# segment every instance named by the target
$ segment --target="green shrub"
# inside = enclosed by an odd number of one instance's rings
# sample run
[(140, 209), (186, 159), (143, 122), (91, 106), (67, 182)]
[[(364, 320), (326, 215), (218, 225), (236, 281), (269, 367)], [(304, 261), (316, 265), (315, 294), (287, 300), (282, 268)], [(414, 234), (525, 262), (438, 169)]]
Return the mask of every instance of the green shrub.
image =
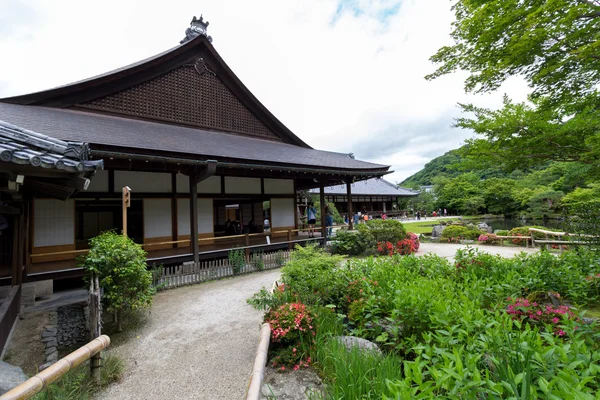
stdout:
[(390, 242), (395, 243), (406, 238), (407, 233), (403, 225), (400, 221), (391, 219), (385, 220), (378, 219), (368, 221), (365, 225), (358, 225), (367, 227), (375, 242)]
[(357, 225), (355, 231), (338, 231), (335, 240), (332, 244), (332, 251), (334, 254), (355, 255), (361, 255), (365, 254), (370, 255), (377, 254), (378, 244), (387, 242), (396, 243), (403, 240), (407, 237), (407, 233), (400, 221), (394, 220), (372, 220), (364, 224)]
[(441, 239), (443, 240), (456, 242), (462, 239), (471, 240), (477, 240), (482, 231), (475, 229), (471, 229), (465, 226), (456, 225), (452, 225), (446, 227), (442, 232)]
[(251, 259), (251, 263), (254, 268), (259, 271), (263, 271), (265, 267), (265, 265), (263, 257), (263, 251), (258, 251), (254, 253), (253, 252)]
[(355, 231), (341, 230), (336, 233), (335, 239), (332, 243), (332, 251), (334, 254), (353, 255), (363, 255), (369, 247), (372, 246), (374, 241), (364, 225), (359, 225)]
[(238, 248), (228, 251), (228, 259), (229, 263), (232, 268), (233, 275), (238, 275), (242, 272), (245, 265), (246, 265), (245, 252), (244, 248)]
[(79, 259), (80, 265), (88, 272), (98, 275), (100, 285), (103, 289), (102, 299), (105, 309), (109, 312), (115, 311), (120, 312), (125, 309), (134, 310), (143, 307), (149, 307), (152, 303), (152, 296), (155, 292), (152, 286), (152, 272), (146, 269), (146, 253), (141, 247), (128, 237), (110, 231), (105, 232), (94, 238), (90, 239), (90, 248), (89, 253)]
[(507, 230), (498, 230), (494, 233), (498, 236), (508, 236), (509, 231)]

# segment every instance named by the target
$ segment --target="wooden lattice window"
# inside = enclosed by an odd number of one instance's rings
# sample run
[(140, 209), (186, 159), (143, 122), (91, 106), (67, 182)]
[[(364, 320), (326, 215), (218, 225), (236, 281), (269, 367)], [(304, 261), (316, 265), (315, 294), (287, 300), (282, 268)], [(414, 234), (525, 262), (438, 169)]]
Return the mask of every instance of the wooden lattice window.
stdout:
[(186, 65), (178, 68), (166, 74), (128, 89), (77, 106), (164, 121), (175, 122), (191, 125), (247, 134), (272, 139), (281, 140), (250, 111), (241, 102), (225, 85), (218, 76), (209, 71), (200, 74), (193, 65)]

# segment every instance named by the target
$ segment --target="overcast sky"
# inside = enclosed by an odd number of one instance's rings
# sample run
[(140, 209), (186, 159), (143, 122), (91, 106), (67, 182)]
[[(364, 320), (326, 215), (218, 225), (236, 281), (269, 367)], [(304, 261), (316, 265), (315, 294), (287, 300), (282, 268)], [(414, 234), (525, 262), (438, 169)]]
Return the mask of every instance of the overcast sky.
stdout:
[(504, 92), (517, 99), (522, 99), (527, 89), (517, 80), (505, 84), (499, 93), (481, 96), (466, 96), (463, 89), (464, 74), (457, 74), (429, 82), (423, 77), (435, 69), (428, 59), (439, 47), (451, 43), (449, 36), (452, 19), (451, 0), (254, 0), (157, 1), (111, 0), (96, 2), (68, 0), (0, 0), (0, 97), (47, 89), (102, 73), (156, 54), (177, 45), (193, 16), (202, 14), (210, 23), (208, 31), (218, 52), (242, 81), (267, 108), (298, 136), (315, 148), (340, 152), (352, 152), (359, 159), (390, 165), (395, 172), (387, 180), (399, 182), (422, 168), (428, 161), (460, 145), (472, 133), (451, 127), (454, 118), (458, 116), (457, 102), (473, 102), (479, 105), (493, 107), (499, 105)]

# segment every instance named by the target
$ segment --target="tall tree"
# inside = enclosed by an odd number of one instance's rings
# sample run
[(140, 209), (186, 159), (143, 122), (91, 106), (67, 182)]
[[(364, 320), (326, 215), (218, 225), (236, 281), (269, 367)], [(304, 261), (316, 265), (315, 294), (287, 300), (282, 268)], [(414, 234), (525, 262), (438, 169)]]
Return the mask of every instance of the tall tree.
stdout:
[(506, 98), (501, 110), (490, 110), (462, 104), (463, 109), (475, 116), (458, 119), (457, 126), (472, 129), (484, 138), (472, 140), (466, 150), (466, 154), (493, 163), (502, 162), (507, 169), (544, 163), (548, 160), (575, 161), (596, 165), (600, 160), (600, 97), (597, 90), (600, 76), (600, 0), (458, 0), (453, 7), (456, 17), (451, 35), (455, 44), (441, 48), (430, 60), (442, 65), (426, 79), (431, 79), (460, 70), (469, 71), (465, 84), (466, 91), (477, 93), (495, 91), (510, 76), (522, 76), (532, 88), (528, 103), (515, 104)]

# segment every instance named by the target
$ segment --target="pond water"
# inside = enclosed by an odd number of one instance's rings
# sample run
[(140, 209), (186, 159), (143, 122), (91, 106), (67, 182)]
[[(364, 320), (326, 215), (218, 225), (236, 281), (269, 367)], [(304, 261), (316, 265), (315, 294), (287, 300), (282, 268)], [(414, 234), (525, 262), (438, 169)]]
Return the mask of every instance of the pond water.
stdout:
[(563, 221), (554, 219), (540, 220), (527, 219), (527, 220), (520, 219), (514, 218), (488, 218), (486, 219), (482, 218), (482, 222), (483, 220), (495, 230), (508, 230), (512, 229), (516, 227), (525, 226), (542, 226), (553, 229), (563, 229)]

